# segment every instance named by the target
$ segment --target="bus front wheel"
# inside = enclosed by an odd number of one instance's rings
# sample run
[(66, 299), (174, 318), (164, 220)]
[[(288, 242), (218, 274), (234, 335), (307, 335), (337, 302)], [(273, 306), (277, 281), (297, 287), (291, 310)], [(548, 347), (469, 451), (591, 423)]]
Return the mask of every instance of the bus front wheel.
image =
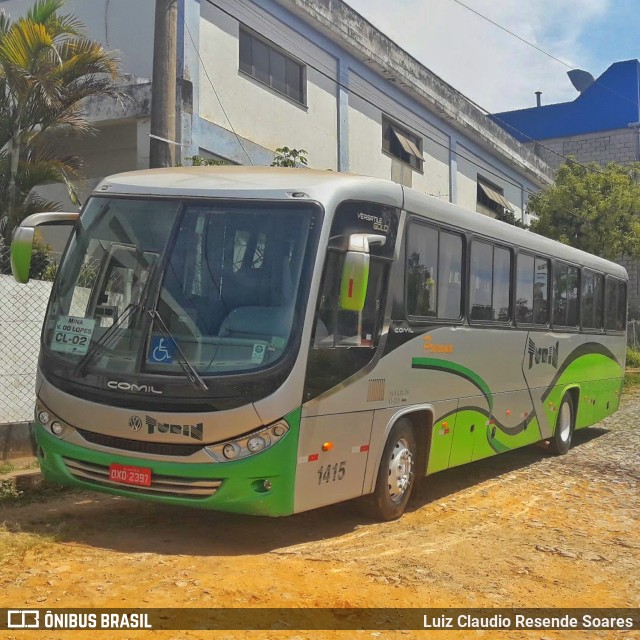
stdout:
[(557, 417), (554, 435), (550, 442), (550, 451), (557, 455), (563, 455), (567, 453), (570, 447), (575, 425), (575, 414), (572, 399), (568, 392), (564, 396), (559, 409)]
[(417, 457), (417, 447), (415, 435), (411, 421), (406, 418), (401, 418), (392, 428), (388, 437), (380, 462), (374, 493), (366, 497), (366, 509), (369, 515), (377, 520), (388, 521), (401, 517), (405, 510), (414, 484), (414, 469)]

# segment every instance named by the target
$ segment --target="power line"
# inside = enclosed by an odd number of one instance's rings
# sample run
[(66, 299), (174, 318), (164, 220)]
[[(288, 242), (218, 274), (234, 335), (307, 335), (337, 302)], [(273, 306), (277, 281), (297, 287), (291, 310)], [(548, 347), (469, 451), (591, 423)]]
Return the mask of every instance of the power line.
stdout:
[[(474, 158), (461, 153), (459, 149), (452, 149), (449, 145), (426, 133), (421, 132), (421, 136), (455, 154), (459, 158), (466, 160), (473, 165), (481, 169), (484, 173), (499, 179), (506, 183), (518, 188), (531, 195), (537, 193), (529, 189), (522, 184), (514, 181), (501, 172), (497, 174), (498, 168), (494, 171), (481, 164)], [(328, 72), (317, 66), (305, 61), (305, 65), (313, 69), (340, 87), (345, 89), (375, 108), (380, 109), (380, 104), (357, 92), (352, 85), (345, 84)], [(247, 7), (249, 11), (268, 24), (285, 40), (290, 44), (296, 44), (278, 29), (279, 25), (250, 7)], [(238, 21), (238, 17), (225, 8), (217, 4), (212, 0), (205, 0), (211, 5), (230, 17)], [(405, 118), (393, 116), (395, 120), (411, 129), (416, 129), (417, 127), (406, 122)], [(322, 66), (325, 65), (308, 51), (305, 51), (306, 56), (314, 60)], [(398, 104), (389, 102), (394, 106)], [(448, 138), (449, 136), (442, 134)]]
[[(467, 5), (460, 0), (451, 0), (469, 11), (515, 38), (562, 65), (570, 70), (574, 68), (573, 66), (555, 56), (533, 43), (522, 37), (478, 11)], [(594, 83), (637, 107), (639, 103), (635, 101), (602, 83), (595, 78)], [(524, 135), (523, 133), (514, 128), (513, 129)]]
[[(529, 141), (534, 143), (548, 152), (561, 158), (566, 162), (570, 161), (582, 166), (586, 169), (594, 172), (601, 173), (601, 169), (581, 163), (547, 146), (491, 113), (490, 111), (473, 100), (465, 96), (465, 99), (485, 115), (502, 123), (513, 131), (518, 133)], [(306, 62), (305, 64), (317, 71), (340, 86), (348, 90), (355, 95), (361, 98), (373, 106), (379, 108), (379, 104), (368, 99), (354, 91), (352, 85), (345, 85), (331, 75), (330, 68), (325, 65), (309, 51), (305, 51), (306, 55), (329, 70), (325, 71)], [(279, 25), (261, 14), (251, 7), (247, 7), (255, 16), (267, 23), (285, 40), (294, 45), (294, 43), (283, 31), (279, 30)], [(457, 151), (424, 133), (424, 137), (431, 140), (472, 163), (476, 166), (486, 171), (486, 168), (472, 159), (461, 154)], [(504, 180), (511, 185), (521, 188), (530, 194), (534, 193), (523, 186), (510, 181), (501, 174), (489, 172), (494, 176)], [(208, 3), (216, 7), (227, 15), (237, 20), (238, 18), (222, 7), (218, 5), (212, 0), (207, 0)], [(395, 118), (402, 124), (411, 127), (408, 123), (400, 118)], [(416, 115), (417, 120), (422, 123), (423, 119)], [(389, 102), (393, 107), (397, 104)], [(415, 124), (412, 128), (420, 128), (415, 126)], [(443, 137), (449, 137), (444, 134)]]
[[(422, 136), (482, 170), (483, 174), (487, 174), (515, 187), (530, 195), (537, 194), (522, 184), (511, 179), (498, 169), (494, 170), (488, 169), (486, 165), (480, 163), (474, 158), (460, 152), (459, 147), (454, 149), (445, 142), (443, 142), (421, 130)], [(340, 87), (345, 89), (355, 96), (377, 109), (381, 109), (380, 101), (375, 101), (371, 99), (354, 89), (353, 83), (349, 85), (342, 82), (331, 73), (332, 70), (306, 49), (305, 56), (315, 61), (318, 65), (317, 67), (305, 60), (304, 64), (313, 69)], [(263, 22), (269, 24), (282, 39), (295, 46), (294, 42), (279, 28), (279, 24), (249, 6), (247, 9)], [(570, 158), (546, 146), (513, 127), (512, 129), (551, 153), (569, 162)], [(238, 17), (225, 8), (219, 5), (213, 0), (205, 0), (209, 4), (233, 19), (239, 21)], [(393, 116), (396, 121), (411, 129), (420, 129), (420, 126), (409, 124), (405, 118)], [(485, 115), (492, 115), (489, 111), (477, 103), (465, 97), (472, 104)], [(571, 160), (591, 171), (602, 172), (599, 168), (589, 166), (571, 159)], [(383, 94), (383, 101), (388, 100), (387, 104), (397, 108), (397, 102)], [(192, 38), (192, 43), (204, 68), (204, 63)], [(416, 114), (416, 120), (422, 124), (425, 121)], [(225, 111), (225, 116), (231, 125), (229, 118)], [(450, 138), (445, 133), (443, 137)], [(205, 67), (205, 74), (209, 77)]]
[(533, 48), (557, 62), (570, 69), (574, 68), (564, 61), (558, 58), (531, 42), (527, 40), (491, 19), (487, 16), (458, 0), (451, 0), (454, 2), (505, 32)]

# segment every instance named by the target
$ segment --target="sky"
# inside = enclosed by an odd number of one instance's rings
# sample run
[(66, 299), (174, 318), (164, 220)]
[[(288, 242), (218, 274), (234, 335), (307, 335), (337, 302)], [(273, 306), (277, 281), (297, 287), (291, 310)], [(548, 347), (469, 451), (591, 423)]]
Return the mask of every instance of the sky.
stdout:
[[(614, 62), (640, 58), (640, 1), (631, 0), (345, 0), (348, 4), (443, 80), (491, 113), (536, 106), (535, 91), (542, 91), (542, 104), (570, 101), (578, 95), (566, 73), (571, 67), (586, 70), (596, 78)], [(476, 15), (459, 3), (464, 4), (561, 61), (555, 60)]]

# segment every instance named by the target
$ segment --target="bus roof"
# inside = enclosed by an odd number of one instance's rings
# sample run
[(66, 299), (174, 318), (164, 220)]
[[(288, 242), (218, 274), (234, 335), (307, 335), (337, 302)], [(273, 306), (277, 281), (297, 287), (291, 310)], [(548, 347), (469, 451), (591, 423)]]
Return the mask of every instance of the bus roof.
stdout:
[(617, 264), (536, 234), (496, 220), (402, 186), (388, 180), (331, 171), (269, 167), (223, 166), (199, 166), (141, 170), (118, 174), (105, 178), (94, 191), (95, 195), (136, 195), (190, 197), (204, 197), (285, 200), (295, 199), (316, 201), (326, 204), (335, 204), (346, 199), (361, 199), (394, 206), (465, 231), (471, 231), (508, 245), (513, 245), (627, 279), (627, 271)]

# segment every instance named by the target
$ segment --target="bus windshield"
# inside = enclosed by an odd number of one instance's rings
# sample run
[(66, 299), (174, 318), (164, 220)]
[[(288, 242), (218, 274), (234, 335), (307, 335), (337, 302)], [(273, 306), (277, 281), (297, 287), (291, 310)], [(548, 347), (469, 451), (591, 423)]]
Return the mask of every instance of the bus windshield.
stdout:
[(294, 320), (301, 304), (300, 284), (311, 260), (308, 241), (314, 213), (312, 206), (263, 203), (224, 203), (219, 201), (117, 198), (97, 198), (90, 200), (68, 248), (59, 273), (46, 320), (43, 343), (48, 356), (56, 356), (73, 367), (121, 374), (182, 375), (187, 366), (203, 376), (249, 372), (270, 366), (281, 359), (293, 341), (296, 326)]

